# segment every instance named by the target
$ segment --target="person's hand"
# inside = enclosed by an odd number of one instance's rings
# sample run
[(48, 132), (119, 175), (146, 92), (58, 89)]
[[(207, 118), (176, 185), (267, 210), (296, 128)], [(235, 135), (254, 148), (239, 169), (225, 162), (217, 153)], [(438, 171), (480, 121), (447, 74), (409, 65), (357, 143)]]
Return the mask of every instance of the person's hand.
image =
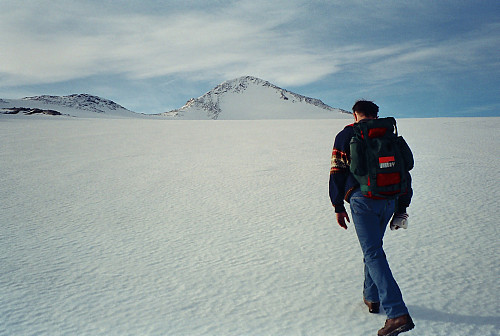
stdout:
[(390, 222), (390, 229), (393, 230), (397, 230), (400, 228), (407, 229), (408, 225), (408, 221), (409, 215), (406, 213), (395, 213), (392, 218)]
[(349, 222), (350, 224), (350, 220), (348, 214), (345, 212), (341, 212), (343, 213), (336, 213), (336, 216), (337, 222), (339, 225), (341, 227), (347, 230), (348, 227), (347, 226), (345, 221)]

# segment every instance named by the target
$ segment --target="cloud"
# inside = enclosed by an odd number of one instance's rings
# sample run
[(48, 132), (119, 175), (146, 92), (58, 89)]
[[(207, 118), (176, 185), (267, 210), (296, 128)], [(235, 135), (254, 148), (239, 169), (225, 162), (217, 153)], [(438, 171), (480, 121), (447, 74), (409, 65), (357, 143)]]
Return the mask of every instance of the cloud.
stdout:
[[(362, 27), (345, 25), (351, 18), (341, 13), (352, 13), (352, 9), (345, 7), (339, 12), (344, 15), (323, 28), (329, 13), (312, 13), (304, 1), (216, 1), (217, 6), (198, 6), (196, 1), (186, 1), (187, 11), (180, 8), (155, 12), (133, 8), (99, 6), (100, 2), (62, 0), (32, 2), (20, 6), (13, 2), (4, 1), (0, 13), (0, 43), (3, 47), (0, 53), (0, 86), (61, 82), (93, 76), (117, 75), (130, 80), (174, 76), (196, 80), (224, 80), (247, 74), (261, 77), (281, 85), (296, 86), (311, 83), (329, 75), (341, 73), (373, 83), (393, 83), (421, 73), (460, 71), (476, 66), (496, 67), (485, 55), (495, 55), (499, 24), (484, 25), (482, 30), (444, 40), (418, 38), (396, 41), (345, 38)], [(394, 11), (379, 4), (376, 17), (387, 19), (394, 15)], [(322, 40), (314, 34), (319, 30), (324, 30), (329, 33), (321, 36)], [(328, 1), (318, 1), (317, 5), (328, 6)], [(315, 26), (314, 17), (321, 18), (319, 26)], [(358, 11), (365, 2), (357, 0)], [(341, 2), (335, 2), (332, 6), (340, 8)]]
[(461, 36), (442, 41), (419, 39), (402, 43), (374, 46), (368, 44), (347, 46), (344, 52), (333, 56), (339, 61), (338, 65), (343, 71), (348, 72), (357, 77), (363, 77), (366, 82), (377, 84), (384, 83), (388, 85), (410, 78), (414, 81), (423, 76), (433, 76), (439, 80), (439, 76), (448, 76), (452, 74), (468, 73), (478, 75), (498, 72), (499, 60), (496, 50), (498, 46), (497, 38), (500, 34), (500, 24), (487, 24), (477, 30)]
[(130, 15), (102, 13), (95, 13), (91, 7), (58, 7), (41, 17), (33, 7), (22, 12), (14, 10), (14, 15), (2, 15), (0, 28), (3, 32), (0, 43), (6, 47), (0, 55), (0, 84), (5, 85), (15, 85), (62, 81), (102, 74), (122, 74), (131, 79), (139, 79), (182, 74), (199, 78), (219, 77), (225, 79), (231, 76), (246, 74), (261, 74), (268, 79), (287, 84), (308, 83), (337, 70), (334, 62), (309, 50), (301, 37), (279, 31), (279, 26), (286, 24), (297, 14), (293, 10), (281, 11), (281, 15), (277, 15), (277, 8), (261, 2), (254, 3), (242, 2), (237, 6), (225, 7), (217, 11), (206, 12), (194, 11), (169, 15), (139, 14)]

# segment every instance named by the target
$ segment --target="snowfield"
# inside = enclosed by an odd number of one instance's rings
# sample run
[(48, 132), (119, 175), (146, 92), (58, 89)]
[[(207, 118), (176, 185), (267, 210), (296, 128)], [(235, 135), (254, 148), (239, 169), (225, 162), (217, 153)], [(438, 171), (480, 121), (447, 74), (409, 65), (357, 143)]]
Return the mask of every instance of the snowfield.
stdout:
[[(352, 224), (346, 232), (337, 226), (328, 194), (330, 156), (335, 135), (349, 120), (178, 121), (137, 119), (82, 119), (43, 117), (28, 119), (0, 118), (0, 335), (375, 335), (385, 322), (385, 314), (369, 314), (362, 301), (363, 259)], [(499, 281), (500, 277), (498, 201), (500, 197), (498, 182), (500, 162), (499, 118), (398, 119), (398, 129), (412, 147), (417, 165), (413, 172), (414, 197), (408, 230), (387, 231), (385, 247), (391, 267), (416, 325), (415, 329), (402, 335), (493, 336), (500, 335)]]

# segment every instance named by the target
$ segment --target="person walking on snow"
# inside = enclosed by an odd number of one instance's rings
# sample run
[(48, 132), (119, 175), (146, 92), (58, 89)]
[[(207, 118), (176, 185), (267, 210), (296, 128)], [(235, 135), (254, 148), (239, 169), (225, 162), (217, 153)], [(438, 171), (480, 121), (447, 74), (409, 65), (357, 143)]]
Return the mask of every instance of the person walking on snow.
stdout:
[[(350, 204), (353, 222), (364, 257), (364, 280), (363, 299), (368, 308), (370, 313), (378, 313), (381, 303), (387, 315), (385, 326), (378, 331), (378, 336), (393, 336), (412, 329), (414, 325), (402, 297), (401, 291), (392, 274), (383, 249), (383, 237), (387, 226), (392, 216), (391, 229), (406, 228), (407, 215), (406, 210), (410, 203), (412, 195), (411, 187), (407, 194), (400, 196), (397, 200), (391, 199), (374, 199), (363, 196), (359, 184), (350, 170), (350, 141), (354, 134), (353, 124), (347, 126), (336, 136), (332, 154), (329, 187), (330, 200), (335, 209), (336, 217), (339, 226), (345, 229), (350, 221), (349, 217), (344, 206), (344, 200)], [(359, 100), (352, 107), (355, 123), (361, 123), (368, 120), (378, 118), (379, 107), (371, 101)]]

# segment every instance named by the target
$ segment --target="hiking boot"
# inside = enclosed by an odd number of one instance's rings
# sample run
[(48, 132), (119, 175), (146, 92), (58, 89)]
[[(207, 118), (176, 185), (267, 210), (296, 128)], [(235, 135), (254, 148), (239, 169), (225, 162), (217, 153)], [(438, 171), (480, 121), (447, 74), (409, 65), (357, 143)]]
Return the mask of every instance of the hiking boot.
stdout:
[(365, 304), (368, 308), (370, 313), (377, 314), (380, 312), (380, 302), (373, 302), (367, 301), (364, 297), (363, 299)]
[(378, 336), (395, 336), (400, 334), (400, 333), (408, 331), (414, 328), (414, 324), (409, 314), (408, 314), (395, 318), (387, 319), (383, 328), (378, 331)]

